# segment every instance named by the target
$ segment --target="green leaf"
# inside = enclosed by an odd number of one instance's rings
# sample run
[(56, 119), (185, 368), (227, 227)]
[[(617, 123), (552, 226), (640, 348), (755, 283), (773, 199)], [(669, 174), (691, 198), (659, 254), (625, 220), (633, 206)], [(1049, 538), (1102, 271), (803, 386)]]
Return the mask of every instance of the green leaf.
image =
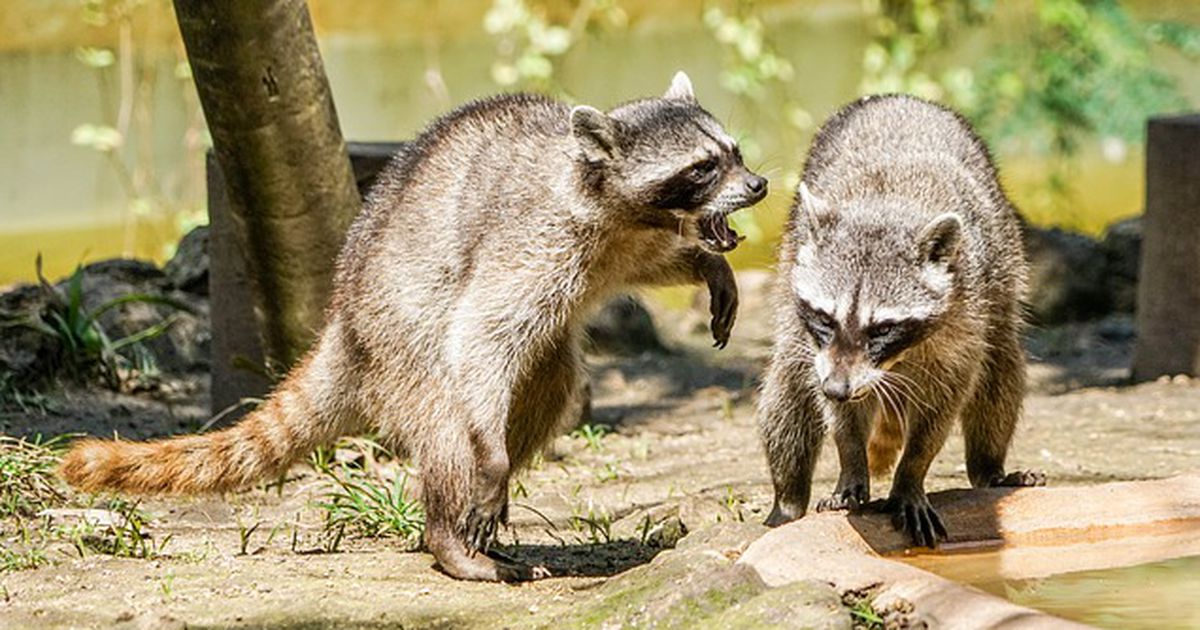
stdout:
[(103, 48), (81, 47), (76, 50), (76, 56), (81, 62), (90, 67), (95, 68), (104, 68), (112, 65), (115, 61), (115, 56), (113, 52)]
[(123, 135), (112, 126), (85, 124), (76, 127), (71, 133), (71, 142), (76, 145), (89, 147), (102, 152), (109, 152), (121, 146), (123, 142)]

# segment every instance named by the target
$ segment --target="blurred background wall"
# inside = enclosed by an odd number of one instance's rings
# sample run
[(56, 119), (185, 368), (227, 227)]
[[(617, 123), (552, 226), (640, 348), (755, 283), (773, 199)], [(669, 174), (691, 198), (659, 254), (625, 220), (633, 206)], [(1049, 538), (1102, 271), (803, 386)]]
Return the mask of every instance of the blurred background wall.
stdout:
[[(1192, 109), (1200, 102), (1200, 3), (1195, 0), (693, 0), (444, 0), (309, 0), (345, 136), (353, 141), (411, 138), (431, 118), (469, 99), (502, 90), (532, 89), (599, 106), (662, 92), (675, 69), (689, 71), (701, 101), (740, 138), (748, 163), (772, 177), (772, 195), (763, 207), (738, 216), (739, 230), (751, 238), (732, 258), (741, 267), (767, 265), (812, 133), (839, 105), (865, 92), (906, 91), (945, 102), (965, 111), (992, 144), (1006, 184), (1030, 221), (1097, 234), (1110, 222), (1142, 212), (1144, 120), (1148, 115)], [(48, 277), (59, 277), (84, 262), (118, 255), (164, 261), (183, 232), (206, 221), (202, 155), (209, 142), (168, 0), (5, 0), (0, 19), (0, 284), (33, 279), (35, 254), (42, 252)]]

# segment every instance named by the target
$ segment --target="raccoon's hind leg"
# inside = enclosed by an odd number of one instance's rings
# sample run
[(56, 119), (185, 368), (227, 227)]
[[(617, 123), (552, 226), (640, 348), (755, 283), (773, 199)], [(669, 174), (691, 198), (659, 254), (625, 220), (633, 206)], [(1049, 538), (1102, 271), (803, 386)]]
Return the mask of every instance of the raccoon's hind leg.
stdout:
[(777, 357), (772, 362), (765, 377), (760, 400), (758, 415), (761, 435), (774, 487), (774, 504), (765, 524), (774, 527), (802, 517), (806, 513), (811, 494), (811, 487), (814, 467), (827, 429), (819, 408), (815, 405), (813, 388), (805, 386), (808, 367)]
[(1025, 378), (1025, 368), (1022, 351), (1017, 333), (1009, 327), (992, 335), (992, 343), (984, 362), (983, 371), (975, 389), (967, 403), (961, 418), (965, 444), (967, 473), (973, 487), (1004, 486), (1036, 486), (1045, 484), (1045, 474), (1032, 471), (1018, 471), (1006, 474), (1004, 468), (1005, 460), (1018, 421), (1022, 413)]
[(836, 487), (832, 495), (819, 501), (816, 507), (817, 511), (856, 509), (870, 501), (867, 447), (875, 407), (869, 400), (858, 403), (841, 404), (837, 411), (837, 419), (834, 429), (834, 438), (838, 453), (840, 471)]
[(457, 419), (440, 422), (430, 428), (433, 435), (425, 436), (418, 456), (421, 470), (422, 498), (426, 514), (425, 543), (440, 568), (451, 577), (468, 580), (491, 581), (519, 581), (543, 577), (545, 573), (530, 567), (494, 558), (469, 543), (462, 528), (462, 517), (467, 510), (477, 466), (470, 436), (466, 427)]

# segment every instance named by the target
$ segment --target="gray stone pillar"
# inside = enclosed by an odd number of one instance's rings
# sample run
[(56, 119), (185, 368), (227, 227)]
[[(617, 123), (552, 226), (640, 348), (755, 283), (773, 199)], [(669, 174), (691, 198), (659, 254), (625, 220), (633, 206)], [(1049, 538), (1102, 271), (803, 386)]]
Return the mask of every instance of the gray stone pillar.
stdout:
[[(211, 404), (212, 413), (219, 413), (247, 397), (261, 397), (269, 391), (271, 379), (266, 372), (261, 335), (257, 329), (253, 308), (253, 295), (235, 222), (228, 200), (221, 170), (210, 152), (207, 162), (208, 209), (210, 224), (210, 307), (212, 325)], [(347, 147), (360, 195), (364, 195), (373, 184), (379, 172), (404, 143), (348, 143)], [(226, 425), (242, 415), (245, 410), (237, 410), (226, 415), (218, 425)]]
[(1175, 374), (1200, 375), (1200, 113), (1153, 118), (1149, 121), (1146, 150), (1146, 201), (1136, 315), (1138, 334), (1132, 369), (1133, 380), (1142, 381)]

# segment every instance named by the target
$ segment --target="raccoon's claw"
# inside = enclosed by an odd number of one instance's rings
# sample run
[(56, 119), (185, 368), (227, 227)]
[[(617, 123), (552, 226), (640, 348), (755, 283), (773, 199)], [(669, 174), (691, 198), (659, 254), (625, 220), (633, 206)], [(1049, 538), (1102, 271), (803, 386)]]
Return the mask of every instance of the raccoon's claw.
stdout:
[(998, 475), (989, 480), (988, 486), (992, 487), (1034, 487), (1045, 486), (1047, 478), (1044, 472), (1025, 470), (1021, 470), (1008, 473), (1005, 475)]
[(857, 483), (834, 492), (832, 496), (819, 500), (816, 505), (816, 512), (844, 510), (857, 510), (869, 502), (869, 489), (867, 485), (862, 483)]
[(507, 502), (498, 510), (490, 509), (484, 506), (472, 506), (463, 517), (459, 526), (460, 533), (469, 550), (473, 553), (481, 551), (488, 555), (492, 543), (495, 539), (500, 524), (507, 522)]
[(884, 503), (882, 510), (892, 513), (892, 523), (894, 528), (908, 535), (915, 545), (931, 548), (936, 548), (939, 539), (948, 539), (948, 533), (939, 516), (930, 504), (923, 492), (912, 496), (893, 496)]

